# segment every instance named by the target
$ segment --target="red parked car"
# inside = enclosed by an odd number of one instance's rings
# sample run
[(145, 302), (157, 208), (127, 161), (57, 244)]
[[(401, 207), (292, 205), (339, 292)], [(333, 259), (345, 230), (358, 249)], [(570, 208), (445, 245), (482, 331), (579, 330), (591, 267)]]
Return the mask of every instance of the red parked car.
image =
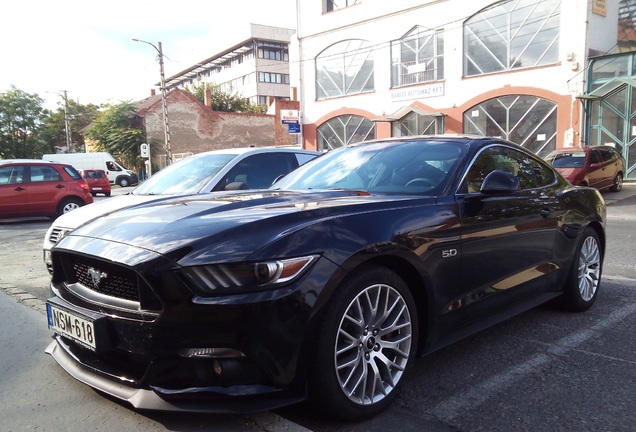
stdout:
[(545, 158), (559, 173), (574, 185), (581, 186), (589, 186), (600, 190), (605, 189), (615, 192), (622, 190), (625, 168), (625, 162), (623, 157), (613, 146), (588, 146), (580, 148), (568, 148), (553, 150)]
[(88, 185), (92, 196), (96, 196), (98, 194), (103, 194), (107, 197), (111, 195), (111, 187), (109, 179), (105, 171), (97, 169), (91, 169), (89, 170), (80, 170), (79, 173), (84, 179)]
[(47, 216), (53, 218), (82, 206), (93, 202), (93, 198), (86, 183), (76, 169), (66, 164), (48, 162), (40, 160), (15, 159), (13, 160), (0, 160), (0, 218), (10, 218), (32, 216)]

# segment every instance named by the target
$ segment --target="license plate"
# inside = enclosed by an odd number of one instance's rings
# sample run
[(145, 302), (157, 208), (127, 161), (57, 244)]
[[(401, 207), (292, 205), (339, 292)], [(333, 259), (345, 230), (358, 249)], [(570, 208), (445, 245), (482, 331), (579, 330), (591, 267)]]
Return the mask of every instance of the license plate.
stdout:
[(97, 349), (95, 328), (93, 320), (85, 318), (61, 309), (47, 303), (47, 307), (48, 325), (51, 330), (58, 334), (69, 338), (83, 346), (94, 351)]
[(93, 187), (94, 190), (102, 190), (102, 187)]

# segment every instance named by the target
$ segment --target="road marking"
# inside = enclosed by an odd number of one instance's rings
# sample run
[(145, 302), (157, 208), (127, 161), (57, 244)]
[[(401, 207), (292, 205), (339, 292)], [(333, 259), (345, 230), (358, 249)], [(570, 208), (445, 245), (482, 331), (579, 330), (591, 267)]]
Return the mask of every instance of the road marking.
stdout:
[(625, 306), (613, 312), (612, 315), (600, 321), (592, 327), (565, 337), (550, 346), (545, 353), (535, 355), (525, 362), (509, 369), (472, 388), (470, 391), (455, 395), (438, 404), (429, 413), (439, 419), (452, 420), (465, 413), (465, 411), (484, 403), (493, 396), (512, 386), (520, 380), (535, 372), (538, 368), (573, 350), (600, 332), (609, 328), (636, 312), (636, 302)]

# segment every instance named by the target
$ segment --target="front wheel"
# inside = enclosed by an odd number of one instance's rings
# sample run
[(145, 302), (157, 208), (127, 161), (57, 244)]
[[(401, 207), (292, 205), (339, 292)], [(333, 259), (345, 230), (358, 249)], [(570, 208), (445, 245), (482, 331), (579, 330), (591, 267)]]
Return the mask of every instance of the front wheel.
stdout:
[(563, 306), (567, 309), (575, 311), (582, 311), (588, 309), (595, 301), (597, 297), (602, 273), (602, 264), (603, 258), (598, 235), (592, 228), (587, 228), (583, 233), (583, 235), (577, 247), (567, 281), (564, 287), (564, 291), (562, 301)]
[(126, 177), (121, 177), (118, 181), (120, 187), (128, 187), (130, 184), (130, 182), (128, 178)]
[(322, 326), (318, 331), (310, 392), (318, 404), (326, 413), (347, 420), (360, 420), (372, 417), (390, 405), (396, 396), (396, 391), (413, 361), (417, 349), (418, 319), (414, 300), (406, 284), (397, 274), (386, 268), (374, 266), (364, 266), (352, 274), (339, 286), (327, 307)]

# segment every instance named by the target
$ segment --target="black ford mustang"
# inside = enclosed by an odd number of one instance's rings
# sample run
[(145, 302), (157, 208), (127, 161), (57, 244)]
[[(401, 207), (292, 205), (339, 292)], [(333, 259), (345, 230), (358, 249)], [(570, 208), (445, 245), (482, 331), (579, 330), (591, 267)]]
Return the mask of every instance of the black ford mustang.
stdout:
[(596, 189), (574, 187), (539, 158), (516, 145), (490, 137), (417, 137), (369, 142), (332, 151), (298, 169), (267, 190), (231, 192), (159, 199), (105, 215), (72, 231), (52, 249), (52, 297), (48, 302), (48, 322), (55, 335), (46, 351), (76, 379), (141, 409), (240, 412), (271, 409), (312, 397), (329, 413), (349, 420), (373, 416), (390, 403), (417, 355), (425, 354), (553, 298), (571, 311), (588, 309), (598, 296), (605, 245), (605, 204)]

